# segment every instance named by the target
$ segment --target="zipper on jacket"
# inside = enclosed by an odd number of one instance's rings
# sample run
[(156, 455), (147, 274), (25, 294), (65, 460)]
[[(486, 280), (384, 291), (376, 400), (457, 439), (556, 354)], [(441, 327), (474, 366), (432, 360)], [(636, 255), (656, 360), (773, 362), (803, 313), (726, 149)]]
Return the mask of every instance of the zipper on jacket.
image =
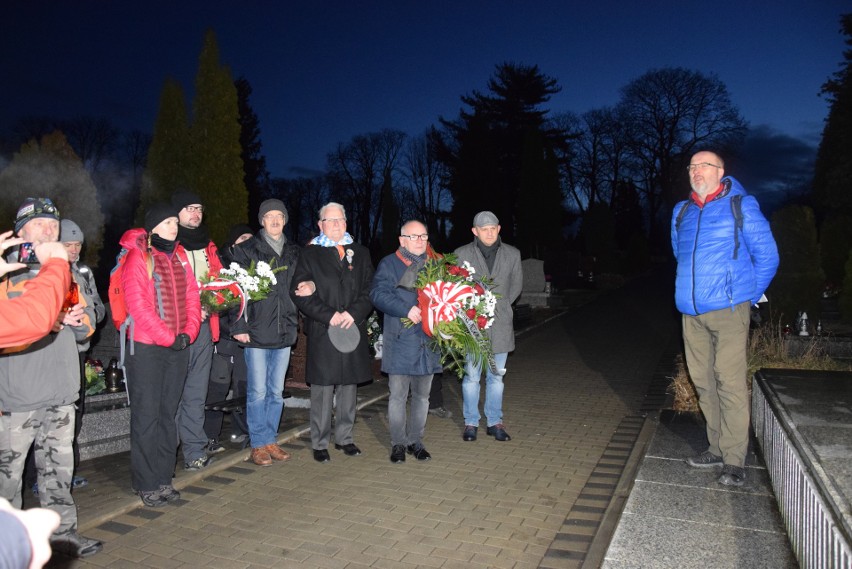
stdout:
[(696, 303), (696, 297), (695, 288), (696, 276), (695, 272), (696, 258), (697, 245), (699, 237), (701, 219), (703, 212), (703, 206), (699, 210), (699, 216), (696, 225), (696, 230), (691, 258), (692, 263), (691, 270), (692, 279), (691, 286), (693, 308), (696, 315), (699, 314)]

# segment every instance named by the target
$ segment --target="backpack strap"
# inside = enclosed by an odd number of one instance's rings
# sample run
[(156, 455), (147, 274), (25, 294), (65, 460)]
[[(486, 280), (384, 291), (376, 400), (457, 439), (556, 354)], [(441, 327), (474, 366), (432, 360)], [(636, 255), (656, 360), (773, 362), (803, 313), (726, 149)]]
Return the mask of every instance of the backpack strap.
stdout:
[(734, 243), (734, 247), (732, 259), (737, 260), (738, 259), (739, 237), (743, 227), (742, 200), (742, 194), (738, 194), (731, 197), (731, 209), (735, 222)]
[(675, 223), (675, 228), (678, 232), (682, 221), (690, 204), (691, 200), (687, 199), (683, 204), (677, 215)]

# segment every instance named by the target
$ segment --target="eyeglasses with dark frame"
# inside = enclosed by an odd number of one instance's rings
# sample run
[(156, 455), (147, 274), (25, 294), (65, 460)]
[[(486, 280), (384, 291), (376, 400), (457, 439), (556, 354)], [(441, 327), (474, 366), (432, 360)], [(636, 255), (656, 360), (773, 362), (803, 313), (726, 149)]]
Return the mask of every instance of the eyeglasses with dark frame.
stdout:
[(688, 165), (686, 169), (690, 174), (693, 170), (700, 169), (705, 169), (709, 167), (713, 167), (719, 169), (723, 168), (721, 166), (706, 162), (701, 163), (693, 164)]
[(200, 206), (196, 206), (190, 205), (185, 207), (186, 211), (190, 213), (196, 213), (194, 212), (203, 213), (204, 211), (204, 206), (198, 205)]
[(409, 239), (411, 241), (421, 240), (422, 241), (428, 241), (429, 236), (426, 234), (415, 235), (413, 234), (409, 235), (401, 234), (400, 237), (404, 237)]
[(344, 223), (346, 220), (346, 218), (323, 218), (319, 221), (333, 224), (338, 223)]

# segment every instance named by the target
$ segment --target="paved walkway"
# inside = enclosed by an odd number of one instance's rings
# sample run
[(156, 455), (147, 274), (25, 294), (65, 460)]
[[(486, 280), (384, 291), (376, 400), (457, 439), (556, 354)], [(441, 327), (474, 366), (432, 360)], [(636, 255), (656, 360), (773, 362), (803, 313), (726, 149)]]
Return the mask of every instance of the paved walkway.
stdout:
[[(85, 561), (56, 560), (54, 567), (208, 567), (407, 568), (412, 567), (472, 568), (581, 567), (645, 418), (640, 415), (657, 365), (670, 348), (677, 329), (668, 277), (646, 277), (521, 335), (508, 365), (504, 403), (506, 425), (513, 439), (502, 444), (482, 434), (477, 442), (463, 442), (459, 384), (445, 376), (445, 398), (455, 416), (450, 421), (429, 416), (425, 442), (434, 459), (421, 464), (411, 458), (402, 465), (390, 464), (384, 381), (359, 389), (361, 404), (354, 436), (364, 455), (350, 458), (332, 450), (332, 462), (323, 465), (313, 461), (305, 426), (291, 426), (279, 439), (293, 456), (289, 462), (262, 469), (242, 461), (245, 451), (230, 450), (206, 470), (196, 473), (177, 472), (176, 485), (184, 496), (178, 503), (158, 509), (143, 508), (129, 490), (129, 476), (120, 456), (84, 462), (81, 474), (90, 478), (91, 486), (75, 491), (83, 533), (104, 540), (105, 551)], [(286, 410), (294, 419), (305, 411)]]

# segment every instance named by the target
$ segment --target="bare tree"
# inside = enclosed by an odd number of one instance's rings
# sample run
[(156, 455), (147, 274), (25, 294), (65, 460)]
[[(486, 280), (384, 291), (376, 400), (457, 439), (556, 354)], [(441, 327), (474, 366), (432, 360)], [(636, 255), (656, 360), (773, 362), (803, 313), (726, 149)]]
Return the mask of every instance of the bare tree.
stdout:
[(98, 118), (86, 116), (62, 122), (61, 129), (65, 134), (70, 145), (74, 148), (87, 170), (93, 174), (98, 171), (102, 162), (116, 152), (120, 139), (120, 131), (106, 118)]
[(431, 146), (434, 134), (434, 128), (432, 134), (428, 132), (408, 141), (400, 166), (400, 184), (397, 201), (400, 206), (401, 219), (406, 220), (415, 218), (425, 222), (430, 231), (437, 232), (439, 236), (445, 237), (446, 222), (452, 202), (450, 193), (444, 182), (447, 178), (446, 166), (437, 159)]
[(320, 208), (330, 200), (328, 182), (323, 176), (310, 178), (304, 177), (293, 179), (272, 178), (269, 196), (280, 199), (287, 205), (288, 211), (287, 229), (291, 239), (296, 243), (304, 245), (313, 237), (318, 234), (317, 217)]
[(658, 225), (657, 220), (664, 206), (670, 207), (680, 195), (684, 182), (683, 168), (692, 153), (701, 148), (712, 148), (722, 151), (730, 149), (740, 143), (746, 132), (746, 124), (731, 100), (725, 84), (714, 75), (706, 76), (699, 72), (680, 68), (665, 68), (650, 71), (625, 86), (616, 112), (623, 122), (628, 147), (634, 163), (633, 180), (644, 199), (653, 236)]
[(346, 206), (349, 232), (361, 243), (369, 246), (375, 241), (378, 232), (382, 202), (382, 188), (385, 181), (394, 178), (396, 164), (406, 136), (402, 131), (386, 129), (379, 132), (356, 136), (347, 144), (339, 144), (337, 149), (328, 155), (328, 166), (331, 182), (332, 198)]

